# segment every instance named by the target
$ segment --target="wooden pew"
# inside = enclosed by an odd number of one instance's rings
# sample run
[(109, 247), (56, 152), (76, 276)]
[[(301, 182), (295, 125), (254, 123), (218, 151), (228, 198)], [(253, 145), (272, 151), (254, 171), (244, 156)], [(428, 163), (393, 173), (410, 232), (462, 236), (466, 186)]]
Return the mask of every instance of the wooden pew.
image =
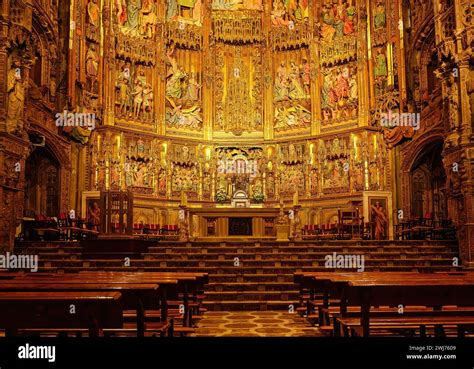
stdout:
[[(122, 301), (120, 292), (75, 292), (33, 291), (28, 292), (24, 291), (0, 291), (0, 327), (6, 330), (6, 336), (16, 336), (19, 329), (30, 328), (66, 328), (89, 329), (90, 336), (99, 336), (103, 328), (122, 328)], [(71, 305), (75, 306), (75, 313), (71, 315)]]
[(370, 310), (372, 306), (388, 305), (391, 306), (400, 304), (404, 306), (415, 305), (420, 305), (431, 306), (439, 310), (444, 305), (469, 306), (474, 306), (474, 279), (460, 279), (453, 277), (446, 280), (433, 278), (432, 276), (431, 280), (427, 278), (422, 278), (418, 280), (409, 279), (395, 280), (378, 280), (372, 281), (360, 280), (356, 280), (348, 282), (343, 293), (343, 297), (341, 301), (341, 314), (344, 314), (347, 305), (359, 305), (361, 308), (361, 318), (362, 334), (369, 337), (370, 327)]
[[(184, 307), (183, 322), (183, 327), (188, 327), (192, 325), (192, 310), (189, 305), (195, 306), (199, 306), (198, 296), (204, 289), (204, 285), (208, 283), (208, 273), (170, 272), (107, 272), (83, 271), (79, 275), (89, 275), (97, 277), (113, 278), (113, 279), (122, 277), (129, 278), (134, 278), (138, 280), (145, 278), (158, 282), (162, 288), (162, 317), (166, 322), (167, 316), (167, 310), (168, 301), (173, 299), (177, 300), (180, 292), (183, 296), (182, 302)], [(177, 281), (176, 285), (170, 282)]]
[(34, 292), (43, 291), (58, 292), (62, 291), (67, 292), (90, 292), (94, 291), (99, 292), (120, 292), (122, 296), (123, 308), (136, 309), (137, 323), (137, 335), (141, 337), (144, 336), (145, 330), (144, 312), (146, 307), (152, 308), (158, 306), (159, 294), (158, 296), (159, 285), (155, 283), (138, 283), (135, 281), (128, 282), (124, 281), (120, 282), (110, 283), (106, 281), (95, 281), (91, 279), (75, 280), (62, 277), (58, 278), (20, 278), (0, 284), (0, 291), (9, 291)]
[[(442, 305), (454, 305), (474, 307), (474, 273), (442, 273), (432, 274), (410, 273), (349, 273), (318, 272), (314, 273), (295, 273), (295, 280), (303, 283), (307, 286), (324, 291), (322, 308), (329, 311), (328, 296), (340, 299), (340, 312), (336, 310), (332, 312), (338, 315), (340, 323), (355, 328), (360, 322), (361, 329), (356, 329), (357, 332), (361, 331), (363, 335), (368, 335), (370, 327), (370, 316), (392, 315), (396, 318), (375, 318), (374, 325), (380, 324), (387, 321), (387, 327), (396, 325), (405, 326), (414, 322), (404, 315), (390, 314), (373, 306), (397, 306), (402, 303), (407, 309), (414, 307), (413, 315), (417, 315), (421, 319), (432, 319), (433, 323), (438, 323), (448, 316), (451, 322), (457, 317), (459, 326), (468, 326), (470, 321), (469, 315), (473, 316), (473, 309), (452, 311), (448, 314), (442, 311)], [(338, 328), (335, 323), (334, 332), (338, 334)], [(360, 321), (356, 320), (359, 315)], [(405, 322), (404, 317), (408, 318)]]
[[(73, 281), (90, 280), (110, 283), (133, 282), (131, 281), (142, 282), (149, 282), (158, 283), (160, 287), (161, 309), (162, 321), (166, 322), (168, 317), (168, 302), (171, 298), (177, 300), (180, 292), (183, 296), (182, 303), (184, 307), (183, 322), (183, 327), (190, 327), (192, 324), (192, 310), (189, 305), (194, 307), (199, 305), (197, 298), (198, 293), (204, 290), (204, 286), (208, 281), (208, 277), (207, 273), (199, 273), (147, 272), (111, 272), (89, 271), (85, 271), (77, 274), (63, 274), (60, 276), (67, 276), (67, 281)], [(58, 277), (53, 275), (51, 278), (56, 281)], [(27, 277), (18, 277), (22, 279)]]

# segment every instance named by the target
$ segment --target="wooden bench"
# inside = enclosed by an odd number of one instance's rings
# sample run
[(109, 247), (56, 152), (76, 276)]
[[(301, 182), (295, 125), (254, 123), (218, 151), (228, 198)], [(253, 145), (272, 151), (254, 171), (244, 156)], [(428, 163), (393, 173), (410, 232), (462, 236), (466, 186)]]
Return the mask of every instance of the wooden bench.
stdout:
[[(380, 306), (394, 306), (403, 305), (406, 314), (394, 317), (400, 321), (405, 317), (410, 318), (412, 314), (421, 317), (432, 316), (442, 310), (444, 305), (456, 305), (469, 307), (460, 311), (452, 310), (449, 314), (443, 313), (443, 316), (457, 317), (467, 323), (469, 316), (473, 316), (474, 304), (474, 273), (439, 273), (435, 274), (407, 273), (380, 273), (376, 272), (354, 273), (311, 272), (309, 273), (295, 273), (294, 280), (310, 291), (310, 296), (314, 296), (316, 291), (323, 292), (323, 298), (318, 307), (322, 313), (323, 318), (319, 317), (320, 324), (327, 324), (329, 314), (337, 314), (342, 318), (360, 318), (361, 331), (364, 336), (369, 334), (371, 317), (376, 319), (384, 315), (389, 316), (393, 313), (385, 312)], [(338, 327), (334, 323), (334, 333), (338, 334)], [(334, 305), (330, 305), (331, 296)]]
[[(445, 336), (442, 327), (448, 325), (453, 325), (457, 327), (458, 337), (464, 337), (466, 329), (474, 327), (474, 317), (472, 314), (468, 316), (459, 315), (455, 314), (454, 316), (446, 315), (437, 315), (433, 312), (432, 314), (424, 315), (415, 314), (414, 316), (406, 316), (405, 314), (397, 316), (379, 317), (371, 318), (370, 325), (370, 330), (379, 329), (385, 329), (389, 330), (398, 329), (419, 329), (420, 337), (426, 337), (426, 327), (433, 326), (434, 330), (436, 336)], [(336, 318), (340, 325), (341, 331), (343, 331), (345, 336), (363, 336), (363, 331), (361, 318), (355, 317), (338, 317)]]
[[(67, 328), (88, 329), (90, 336), (99, 336), (103, 328), (121, 328), (123, 323), (121, 294), (117, 292), (82, 292), (76, 291), (72, 292), (38, 291), (0, 291), (0, 328), (5, 329), (6, 336), (16, 336), (19, 329), (38, 328)], [(71, 309), (74, 305), (74, 314)]]
[(94, 291), (107, 292), (120, 292), (122, 296), (123, 309), (135, 309), (137, 313), (136, 331), (138, 336), (144, 336), (145, 332), (145, 325), (144, 314), (145, 308), (157, 308), (159, 304), (159, 285), (155, 283), (147, 282), (139, 283), (135, 281), (118, 281), (114, 282), (89, 279), (70, 279), (64, 276), (60, 276), (55, 278), (20, 278), (0, 284), (0, 291), (27, 291), (32, 292), (45, 291), (58, 292), (62, 291), (67, 292), (90, 292)]
[[(183, 318), (183, 326), (187, 327), (192, 325), (192, 317), (193, 311), (198, 311), (199, 302), (198, 295), (204, 290), (204, 286), (208, 281), (208, 273), (191, 273), (169, 272), (94, 272), (84, 271), (79, 273), (81, 275), (90, 275), (98, 278), (102, 277), (115, 279), (118, 278), (131, 278), (139, 280), (148, 279), (156, 282), (160, 284), (162, 293), (162, 315), (165, 322), (167, 318), (168, 304), (169, 300), (179, 300), (179, 295), (182, 294), (182, 299), (177, 305), (183, 304), (184, 309)], [(190, 304), (194, 308), (190, 309)]]

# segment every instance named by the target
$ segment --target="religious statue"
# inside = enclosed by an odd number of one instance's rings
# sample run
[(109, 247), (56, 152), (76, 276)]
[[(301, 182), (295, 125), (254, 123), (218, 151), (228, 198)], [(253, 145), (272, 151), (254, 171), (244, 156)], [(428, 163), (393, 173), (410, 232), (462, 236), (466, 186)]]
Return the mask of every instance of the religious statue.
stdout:
[(166, 85), (166, 97), (174, 99), (179, 99), (183, 96), (182, 85), (182, 80), (186, 77), (186, 73), (179, 67), (177, 62), (173, 55), (175, 50), (173, 46), (168, 51), (166, 55), (170, 65), (171, 65), (171, 69), (168, 73)]
[(277, 26), (288, 26), (289, 23), (290, 22), (284, 19), (286, 14), (285, 8), (282, 0), (274, 0), (273, 3), (273, 8), (271, 12), (271, 17), (272, 25)]
[(153, 111), (153, 90), (150, 83), (145, 83), (144, 86), (142, 93), (143, 95), (143, 110), (144, 118), (148, 120), (152, 119)]
[(161, 169), (158, 176), (158, 186), (159, 194), (161, 195), (165, 195), (166, 193), (167, 186), (166, 183), (166, 171), (163, 169)]
[(284, 100), (288, 95), (289, 88), (288, 77), (288, 73), (285, 62), (281, 62), (280, 66), (277, 68), (274, 89), (274, 97), (275, 101)]
[(196, 73), (192, 72), (189, 76), (188, 80), (187, 81), (187, 88), (184, 97), (186, 100), (193, 101), (197, 101), (199, 98), (199, 93), (201, 86), (197, 81), (196, 78)]
[(97, 0), (90, 0), (87, 6), (87, 12), (90, 25), (91, 24), (95, 27), (99, 27), (100, 13), (100, 9), (97, 3)]
[(172, 107), (167, 107), (165, 117), (167, 124), (172, 127), (194, 129), (192, 130), (198, 129), (202, 127), (202, 120), (201, 109), (198, 105), (194, 105), (189, 108), (183, 108), (182, 105), (176, 105), (170, 98), (169, 101)]
[(321, 89), (323, 114), (324, 120), (346, 118), (350, 118), (356, 115), (358, 102), (358, 89), (356, 75), (356, 69), (355, 65), (347, 65), (345, 66), (335, 67), (330, 70), (325, 72)]
[(97, 90), (97, 83), (98, 73), (100, 58), (96, 50), (96, 46), (94, 43), (90, 43), (86, 55), (86, 74), (90, 84), (90, 88), (92, 91)]
[(386, 14), (385, 9), (384, 0), (379, 0), (375, 8), (374, 15), (374, 29), (377, 29), (385, 27), (386, 23)]
[(146, 39), (154, 38), (153, 37), (156, 31), (156, 27), (158, 19), (157, 16), (157, 6), (155, 0), (115, 0), (116, 16), (117, 22), (120, 30), (123, 34), (133, 36), (140, 36)]
[(337, 2), (328, 1), (323, 5), (321, 17), (322, 23), (320, 29), (321, 38), (324, 42), (331, 43), (334, 37), (340, 38), (349, 35), (354, 34), (355, 30), (354, 20), (355, 16), (355, 6), (352, 4), (353, 0), (338, 0)]
[(140, 13), (141, 7), (141, 0), (127, 0), (127, 18), (126, 25), (128, 29), (128, 32), (132, 33), (136, 33), (137, 29), (138, 31)]
[(306, 97), (300, 76), (300, 72), (299, 68), (293, 60), (290, 64), (291, 70), (290, 69), (289, 79), (290, 83), (289, 92), (288, 96), (292, 99), (303, 99)]
[(88, 217), (88, 222), (92, 225), (92, 229), (99, 231), (100, 229), (100, 217), (101, 211), (99, 206), (97, 202), (95, 201), (89, 206)]
[(322, 22), (320, 32), (322, 40), (329, 43), (333, 40), (334, 35), (336, 31), (334, 25), (335, 27), (335, 20), (333, 11), (330, 4), (326, 3), (323, 7), (321, 16)]
[(21, 133), (23, 126), (23, 114), (25, 95), (25, 82), (23, 82), (20, 65), (19, 61), (13, 61), (12, 65), (8, 73), (7, 80), (8, 103), (8, 107), (6, 124), (8, 133)]
[(142, 7), (140, 10), (140, 34), (144, 36), (144, 38), (152, 38), (155, 33), (156, 25), (157, 21), (156, 6), (154, 0), (143, 0)]
[(372, 217), (375, 227), (375, 240), (382, 240), (386, 238), (385, 231), (386, 233), (386, 227), (388, 223), (387, 215), (380, 202), (381, 201), (376, 201), (375, 205), (371, 205), (371, 211)]
[(123, 115), (125, 115), (129, 106), (129, 91), (130, 75), (129, 68), (123, 65), (122, 69), (117, 78), (116, 85), (117, 90), (118, 88), (118, 101), (120, 105), (119, 111)]
[(387, 75), (387, 60), (385, 54), (382, 49), (379, 49), (375, 57), (375, 65), (374, 72), (376, 78), (379, 77), (386, 77)]
[(117, 21), (120, 28), (124, 27), (127, 20), (127, 0), (115, 0), (116, 13)]
[[(138, 118), (142, 108), (143, 98), (143, 85), (142, 81), (138, 78), (136, 78), (134, 85), (134, 91), (132, 92), (133, 102), (133, 117)], [(132, 112), (130, 112), (130, 116), (132, 116)]]
[(296, 105), (287, 107), (285, 106), (277, 106), (275, 110), (275, 114), (274, 118), (275, 122), (275, 128), (277, 131), (289, 129), (300, 128), (309, 126), (311, 119), (311, 112), (302, 105), (296, 104)]

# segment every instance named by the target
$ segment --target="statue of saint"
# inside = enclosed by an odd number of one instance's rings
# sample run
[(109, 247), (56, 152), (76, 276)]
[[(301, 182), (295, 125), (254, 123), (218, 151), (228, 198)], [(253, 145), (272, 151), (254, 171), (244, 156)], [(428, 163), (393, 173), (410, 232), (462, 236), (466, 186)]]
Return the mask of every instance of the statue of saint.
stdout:
[(374, 73), (376, 78), (379, 77), (386, 77), (387, 75), (387, 60), (385, 55), (381, 48), (379, 50), (375, 58), (376, 61), (375, 66)]
[(25, 96), (25, 87), (21, 75), (20, 62), (14, 61), (8, 74), (7, 79), (8, 104), (7, 121), (7, 131), (10, 133), (18, 132), (22, 130), (22, 118)]
[(98, 28), (100, 24), (99, 25), (100, 19), (100, 9), (97, 3), (97, 0), (90, 0), (87, 6), (87, 12), (89, 20), (89, 23), (95, 27), (96, 28)]
[(386, 26), (386, 20), (385, 7), (382, 0), (379, 0), (375, 9), (374, 16), (374, 29), (378, 29)]
[(90, 207), (89, 205), (89, 217), (88, 222), (91, 223), (93, 229), (98, 231), (100, 227), (100, 212), (101, 214), (100, 208), (97, 202), (95, 200)]
[(168, 20), (169, 20), (177, 16), (178, 11), (178, 7), (177, 0), (167, 0), (167, 12), (166, 16)]
[(98, 73), (99, 63), (100, 59), (96, 51), (96, 46), (92, 43), (89, 47), (86, 54), (86, 72), (88, 79), (89, 77), (91, 89), (93, 89), (98, 77)]
[(139, 19), (141, 7), (141, 0), (128, 0), (127, 9), (127, 21), (126, 25), (129, 30), (127, 31), (135, 34), (138, 29), (139, 23)]
[(117, 79), (116, 87), (118, 90), (118, 97), (120, 104), (120, 113), (125, 114), (128, 106), (129, 96), (129, 91), (130, 73), (128, 67), (123, 67)]
[(182, 80), (186, 77), (186, 73), (178, 66), (176, 59), (172, 56), (174, 52), (174, 48), (171, 48), (167, 53), (168, 60), (171, 65), (171, 69), (168, 75), (168, 79), (166, 83), (166, 96), (170, 98), (179, 99), (182, 97)]
[(135, 81), (135, 86), (134, 90), (132, 94), (133, 98), (133, 113), (135, 117), (138, 117), (140, 113), (142, 108), (143, 98), (143, 86), (142, 81), (137, 78)]
[(199, 97), (199, 90), (201, 86), (197, 81), (196, 78), (196, 73), (192, 72), (194, 73), (191, 73), (187, 82), (187, 88), (185, 96), (185, 99), (191, 101), (197, 101)]
[(153, 110), (153, 91), (152, 87), (149, 83), (145, 83), (143, 90), (143, 111), (145, 115), (147, 118), (151, 119)]
[(156, 6), (153, 0), (144, 0), (142, 4), (142, 8), (140, 10), (140, 33), (146, 38), (152, 38), (155, 33), (156, 23), (157, 23)]
[(320, 32), (322, 40), (326, 42), (331, 42), (333, 39), (336, 31), (335, 26), (335, 20), (333, 11), (330, 5), (326, 4), (323, 8), (321, 16), (322, 19), (322, 23)]
[(118, 25), (122, 28), (125, 24), (127, 21), (127, 0), (116, 0), (116, 13)]
[(284, 99), (288, 98), (289, 89), (289, 85), (288, 81), (289, 77), (285, 62), (281, 62), (280, 66), (277, 68), (275, 81), (274, 88), (274, 97), (276, 101), (284, 100)]
[(289, 77), (290, 82), (289, 97), (292, 99), (302, 99), (306, 97), (306, 95), (303, 86), (301, 82), (300, 73), (299, 67), (297, 66), (295, 62), (292, 61), (290, 64), (291, 66), (291, 71)]
[(271, 12), (271, 17), (272, 25), (277, 26), (288, 26), (289, 22), (288, 20), (285, 20), (286, 11), (283, 3), (282, 0), (274, 0), (273, 3), (273, 8)]
[(375, 239), (377, 240), (381, 240), (385, 239), (385, 235), (386, 227), (388, 221), (385, 210), (383, 208), (379, 201), (378, 200), (375, 204), (371, 206), (372, 212), (371, 210), (372, 216), (372, 217), (375, 227)]

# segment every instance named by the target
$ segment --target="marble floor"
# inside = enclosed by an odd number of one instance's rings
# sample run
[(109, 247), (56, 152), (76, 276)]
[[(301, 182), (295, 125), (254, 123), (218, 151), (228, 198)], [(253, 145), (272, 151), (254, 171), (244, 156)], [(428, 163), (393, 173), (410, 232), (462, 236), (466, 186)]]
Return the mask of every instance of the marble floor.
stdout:
[(201, 337), (240, 337), (244, 336), (263, 337), (289, 337), (318, 336), (322, 335), (317, 327), (312, 327), (305, 319), (296, 314), (292, 314), (287, 312), (273, 311), (241, 311), (231, 312), (213, 311), (205, 313), (203, 318), (197, 323), (196, 332), (190, 336)]

